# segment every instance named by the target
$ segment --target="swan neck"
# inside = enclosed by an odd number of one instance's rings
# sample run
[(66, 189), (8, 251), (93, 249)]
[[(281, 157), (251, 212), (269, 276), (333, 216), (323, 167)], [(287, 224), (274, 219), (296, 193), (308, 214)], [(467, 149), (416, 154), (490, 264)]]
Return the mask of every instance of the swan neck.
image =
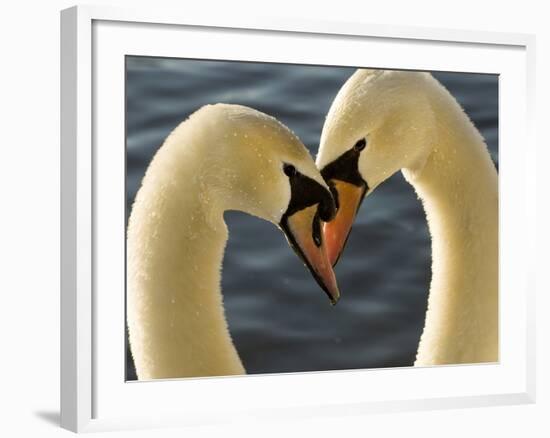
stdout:
[(218, 375), (244, 374), (244, 369), (232, 342), (225, 317), (221, 288), (221, 271), (228, 230), (223, 219), (223, 210), (212, 193), (213, 185), (206, 173), (201, 173), (200, 168), (207, 165), (208, 158), (190, 149), (168, 143), (161, 148), (150, 165), (134, 204), (128, 228), (128, 275), (127, 302), (130, 342), (139, 380), (150, 379)]
[(445, 137), (441, 136), (431, 152), (421, 173), (417, 176), (404, 170), (404, 175), (414, 187), (424, 206), (432, 241), (432, 276), (425, 325), (418, 351), (416, 365), (486, 362), (495, 362), (498, 357), (498, 180), (496, 170), (482, 138), (463, 112), (452, 108), (447, 120), (440, 120), (438, 125), (447, 127)]

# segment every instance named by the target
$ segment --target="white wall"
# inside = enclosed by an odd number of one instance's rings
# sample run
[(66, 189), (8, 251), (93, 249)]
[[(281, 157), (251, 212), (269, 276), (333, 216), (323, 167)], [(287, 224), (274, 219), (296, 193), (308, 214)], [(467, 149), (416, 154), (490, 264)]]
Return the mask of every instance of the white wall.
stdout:
[[(58, 405), (59, 251), (59, 10), (74, 3), (62, 0), (2, 3), (0, 33), (0, 103), (1, 112), (0, 171), (0, 346), (0, 429), (9, 429), (3, 436), (56, 436), (68, 433), (57, 428)], [(233, 13), (267, 14), (349, 21), (363, 20), (367, 22), (537, 33), (537, 70), (537, 117), (541, 151), (550, 115), (542, 100), (550, 97), (547, 79), (550, 75), (550, 31), (544, 2), (527, 0), (519, 2), (456, 0), (450, 2), (417, 0), (413, 2), (404, 0), (376, 2), (341, 0), (323, 5), (318, 1), (300, 3), (296, 0), (257, 1), (233, 0), (228, 2), (155, 0), (155, 6), (200, 7), (229, 15)], [(333, 437), (338, 436), (438, 436), (452, 437), (492, 435), (499, 436), (548, 436), (550, 407), (548, 319), (544, 310), (550, 308), (548, 281), (540, 275), (538, 301), (539, 330), (538, 339), (538, 401), (537, 405), (326, 419), (280, 423), (260, 432), (255, 425), (219, 429), (208, 427), (184, 431), (138, 432), (139, 436), (264, 436), (268, 437), (295, 436)], [(539, 273), (545, 273), (550, 260), (544, 248), (549, 245), (548, 232), (542, 225), (550, 223), (547, 204), (540, 210)], [(543, 174), (549, 155), (547, 147), (539, 156), (539, 200), (548, 199), (549, 177)], [(151, 6), (152, 2), (127, 0), (97, 3)], [(105, 436), (119, 437), (130, 433), (116, 433)]]

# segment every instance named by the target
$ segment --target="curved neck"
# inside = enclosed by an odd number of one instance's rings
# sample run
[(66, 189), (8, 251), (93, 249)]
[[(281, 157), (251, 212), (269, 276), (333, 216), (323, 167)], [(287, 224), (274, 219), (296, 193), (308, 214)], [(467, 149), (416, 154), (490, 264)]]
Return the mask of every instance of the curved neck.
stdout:
[(208, 179), (200, 176), (200, 168), (208, 158), (203, 158), (196, 150), (181, 148), (174, 144), (165, 144), (156, 155), (148, 170), (134, 204), (128, 228), (127, 265), (127, 313), (131, 348), (139, 379), (175, 378), (180, 377), (241, 374), (245, 372), (231, 339), (226, 322), (220, 285), (222, 263), (227, 237), (227, 230), (221, 209), (210, 195)]
[(415, 175), (404, 170), (405, 177), (414, 187), (424, 206), (432, 240), (432, 276), (425, 325), (420, 342), (415, 365), (491, 362), (498, 361), (498, 176), (485, 145), (480, 135), (458, 106), (453, 105), (450, 109), (438, 111), (439, 123), (452, 128), (438, 140), (423, 169)]

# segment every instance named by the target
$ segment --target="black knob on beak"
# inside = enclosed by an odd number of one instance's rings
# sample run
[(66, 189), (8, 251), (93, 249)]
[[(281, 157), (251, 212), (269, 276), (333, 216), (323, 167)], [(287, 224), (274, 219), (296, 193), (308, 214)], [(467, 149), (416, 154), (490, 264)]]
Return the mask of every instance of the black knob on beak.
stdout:
[(321, 200), (319, 205), (318, 212), (320, 219), (325, 222), (328, 222), (334, 218), (336, 214), (336, 206), (335, 201), (333, 197), (329, 191), (326, 191), (325, 196), (323, 196)]

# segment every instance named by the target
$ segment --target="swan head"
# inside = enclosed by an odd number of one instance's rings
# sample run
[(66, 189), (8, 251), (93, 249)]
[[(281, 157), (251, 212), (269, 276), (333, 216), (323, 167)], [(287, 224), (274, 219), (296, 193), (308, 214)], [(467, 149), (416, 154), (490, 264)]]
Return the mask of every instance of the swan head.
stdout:
[(351, 76), (338, 93), (329, 111), (323, 129), (316, 163), (321, 173), (333, 192), (338, 208), (336, 216), (331, 222), (324, 224), (323, 231), (331, 264), (336, 264), (348, 238), (356, 214), (364, 197), (373, 192), (376, 187), (401, 168), (412, 178), (420, 173), (431, 151), (434, 125), (432, 109), (426, 96), (426, 86), (432, 77), (426, 73), (359, 69)]
[(273, 117), (247, 107), (236, 105), (218, 104), (204, 107), (192, 116), (196, 126), (200, 128), (196, 134), (203, 139), (194, 143), (209, 146), (211, 156), (207, 161), (208, 165), (197, 174), (208, 176), (209, 192), (221, 210), (240, 210), (272, 222), (283, 231), (290, 245), (308, 268), (321, 287), (328, 295), (332, 304), (336, 303), (340, 295), (335, 276), (324, 245), (321, 222), (331, 220), (336, 212), (335, 203), (330, 190), (306, 148), (294, 133)]

